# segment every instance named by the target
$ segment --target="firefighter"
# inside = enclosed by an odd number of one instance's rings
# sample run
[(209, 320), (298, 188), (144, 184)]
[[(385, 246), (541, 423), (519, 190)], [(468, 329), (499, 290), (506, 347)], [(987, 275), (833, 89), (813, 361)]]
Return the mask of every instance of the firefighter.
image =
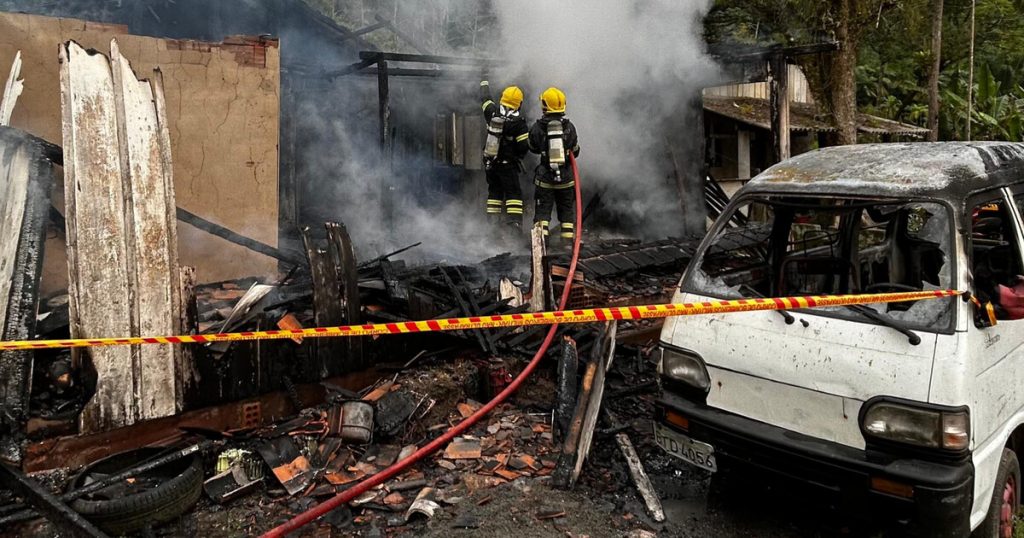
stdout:
[(573, 123), (565, 117), (566, 105), (566, 95), (558, 88), (552, 87), (544, 91), (540, 97), (543, 116), (534, 123), (529, 132), (529, 147), (532, 152), (540, 154), (540, 161), (535, 171), (535, 212), (534, 221), (542, 224), (544, 236), (548, 236), (552, 209), (555, 208), (560, 225), (559, 239), (571, 246), (575, 236), (575, 178), (571, 167), (565, 154), (567, 150), (572, 151), (573, 156), (579, 156), (580, 150), (576, 129)]
[(496, 223), (501, 222), (502, 211), (504, 207), (505, 221), (511, 234), (517, 235), (521, 233), (524, 207), (519, 175), (522, 166), (521, 161), (528, 152), (528, 124), (519, 111), (524, 97), (522, 90), (516, 86), (509, 86), (502, 93), (498, 105), (492, 101), (489, 83), (485, 80), (480, 83), (483, 113), (487, 126), (487, 134), (484, 150), (484, 159), (488, 189), (486, 211), (489, 219)]

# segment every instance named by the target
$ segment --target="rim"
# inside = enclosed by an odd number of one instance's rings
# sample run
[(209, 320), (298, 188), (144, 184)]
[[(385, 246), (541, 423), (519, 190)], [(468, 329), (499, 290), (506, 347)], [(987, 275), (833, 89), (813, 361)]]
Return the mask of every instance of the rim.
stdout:
[(1013, 538), (1014, 514), (1017, 503), (1017, 490), (1015, 477), (1011, 475), (1007, 477), (1002, 496), (1002, 504), (1000, 514), (1000, 519), (999, 536), (1002, 538)]

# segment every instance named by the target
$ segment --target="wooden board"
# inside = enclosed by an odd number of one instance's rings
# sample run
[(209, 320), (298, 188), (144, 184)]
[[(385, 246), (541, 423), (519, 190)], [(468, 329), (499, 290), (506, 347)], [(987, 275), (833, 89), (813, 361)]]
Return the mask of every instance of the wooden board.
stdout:
[(583, 422), (574, 470), (571, 477), (570, 485), (574, 484), (579, 478), (583, 464), (589, 453), (602, 402), (605, 385), (605, 379), (606, 373), (611, 366), (615, 355), (615, 349), (617, 326), (617, 322), (610, 322), (610, 327), (603, 343), (607, 341), (607, 348), (601, 346), (597, 349), (606, 350), (604, 356), (597, 351), (592, 358), (597, 364), (597, 369)]
[[(70, 328), (73, 338), (108, 337), (131, 334), (131, 323), (124, 195), (122, 182), (112, 75), (108, 58), (98, 53), (91, 54), (72, 42), (60, 48), (64, 142), (66, 225), (69, 272)], [(86, 364), (96, 375), (96, 394), (85, 406), (80, 417), (80, 426), (83, 432), (93, 432), (133, 423), (138, 419), (131, 347), (111, 347), (80, 351), (74, 355), (76, 361)]]
[[(60, 47), (65, 161), (65, 186), (71, 331), (76, 338), (173, 334), (180, 331), (182, 306), (175, 231), (176, 221), (169, 137), (159, 72), (155, 85), (139, 80), (119, 50), (116, 41), (111, 42), (111, 60), (97, 52), (88, 52), (72, 41)], [(176, 413), (181, 408), (180, 353), (170, 346), (131, 347), (81, 350), (75, 357), (96, 372), (96, 392), (80, 415), (80, 430), (86, 434)]]
[(530, 312), (540, 312), (545, 310), (545, 296), (543, 260), (546, 253), (542, 224), (538, 222), (531, 229), (531, 267), (532, 271), (531, 282)]
[[(328, 240), (328, 252), (333, 263), (337, 281), (338, 291), (342, 306), (342, 318), (338, 321), (342, 324), (362, 324), (361, 304), (358, 283), (357, 265), (352, 241), (344, 224), (330, 222), (325, 224)], [(345, 356), (340, 368), (336, 366), (327, 368), (334, 375), (351, 372), (369, 365), (364, 362), (367, 357), (363, 350), (363, 338), (344, 338)]]
[[(318, 327), (340, 325), (344, 315), (339, 286), (337, 284), (335, 267), (328, 252), (318, 247), (308, 228), (304, 228), (302, 234), (311, 270), (313, 289), (314, 320)], [(328, 365), (339, 360), (344, 351), (344, 343), (338, 338), (323, 338), (310, 343), (316, 350), (314, 362), (315, 370), (321, 378), (326, 374)]]
[(561, 488), (572, 488), (581, 474), (583, 464), (589, 452), (601, 407), (607, 369), (611, 366), (615, 351), (616, 322), (607, 322), (602, 329), (600, 338), (595, 344), (591, 353), (591, 357), (583, 376), (577, 398), (575, 410), (564, 439), (561, 445), (557, 463), (552, 475), (552, 485)]
[(660, 523), (665, 520), (664, 510), (657, 494), (648, 477), (641, 461), (627, 434), (621, 432), (615, 435), (616, 441), (627, 463), (632, 478), (653, 520)]
[[(116, 40), (112, 40), (110, 62), (114, 87), (121, 171), (128, 229), (126, 235), (129, 271), (129, 285), (134, 295), (131, 302), (132, 335), (177, 334), (180, 328), (180, 296), (174, 197), (166, 119), (157, 105), (158, 100), (149, 81), (137, 79), (128, 61), (121, 55)], [(140, 418), (154, 418), (175, 413), (179, 408), (175, 385), (175, 346), (141, 346), (133, 351), (133, 371), (137, 372), (136, 387), (139, 398)]]
[(33, 156), (29, 148), (12, 140), (4, 140), (3, 148), (4, 152), (0, 155), (0, 229), (5, 231), (0, 247), (0, 329), (5, 328), (8, 303), (12, 289), (13, 279), (16, 269), (16, 260), (20, 233), (7, 234), (7, 231), (21, 231), (23, 223)]

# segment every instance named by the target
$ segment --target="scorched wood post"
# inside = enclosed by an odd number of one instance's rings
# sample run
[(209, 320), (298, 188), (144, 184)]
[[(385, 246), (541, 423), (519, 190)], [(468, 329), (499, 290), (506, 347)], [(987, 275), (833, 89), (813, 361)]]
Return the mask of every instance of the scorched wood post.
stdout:
[(775, 162), (780, 162), (790, 158), (790, 105), (788, 93), (788, 63), (784, 52), (780, 49), (772, 54), (769, 61), (769, 77), (771, 128), (773, 140), (773, 154)]
[(381, 193), (381, 201), (384, 221), (388, 227), (393, 222), (392, 177), (392, 160), (390, 112), (390, 99), (388, 65), (388, 61), (379, 61), (377, 65), (378, 71), (377, 75), (378, 81), (381, 156), (383, 178), (380, 185)]

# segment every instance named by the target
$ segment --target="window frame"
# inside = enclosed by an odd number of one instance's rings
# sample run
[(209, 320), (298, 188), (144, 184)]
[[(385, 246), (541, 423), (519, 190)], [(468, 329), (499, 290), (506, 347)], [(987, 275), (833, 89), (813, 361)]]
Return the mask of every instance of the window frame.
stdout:
[[(951, 289), (960, 289), (961, 274), (959, 257), (957, 253), (957, 236), (960, 228), (957, 223), (957, 217), (961, 211), (959, 207), (946, 198), (925, 195), (921, 196), (903, 197), (842, 192), (822, 192), (812, 194), (816, 197), (834, 197), (867, 202), (918, 203), (933, 203), (944, 207), (948, 213), (949, 252), (946, 253)], [(792, 197), (806, 196), (805, 194), (785, 191), (753, 191), (740, 194), (731, 201), (710, 228), (688, 264), (679, 282), (679, 289), (681, 293), (726, 300), (735, 298), (695, 291), (693, 284), (694, 274), (698, 269), (698, 261), (728, 224), (727, 215), (731, 215), (738, 207), (776, 197)], [(950, 309), (949, 323), (944, 326), (927, 329), (914, 326), (910, 330), (926, 332), (930, 334), (951, 335), (957, 333), (960, 309), (954, 304)], [(856, 323), (875, 324), (871, 321), (854, 316), (847, 316), (820, 309), (787, 309), (792, 312)]]

